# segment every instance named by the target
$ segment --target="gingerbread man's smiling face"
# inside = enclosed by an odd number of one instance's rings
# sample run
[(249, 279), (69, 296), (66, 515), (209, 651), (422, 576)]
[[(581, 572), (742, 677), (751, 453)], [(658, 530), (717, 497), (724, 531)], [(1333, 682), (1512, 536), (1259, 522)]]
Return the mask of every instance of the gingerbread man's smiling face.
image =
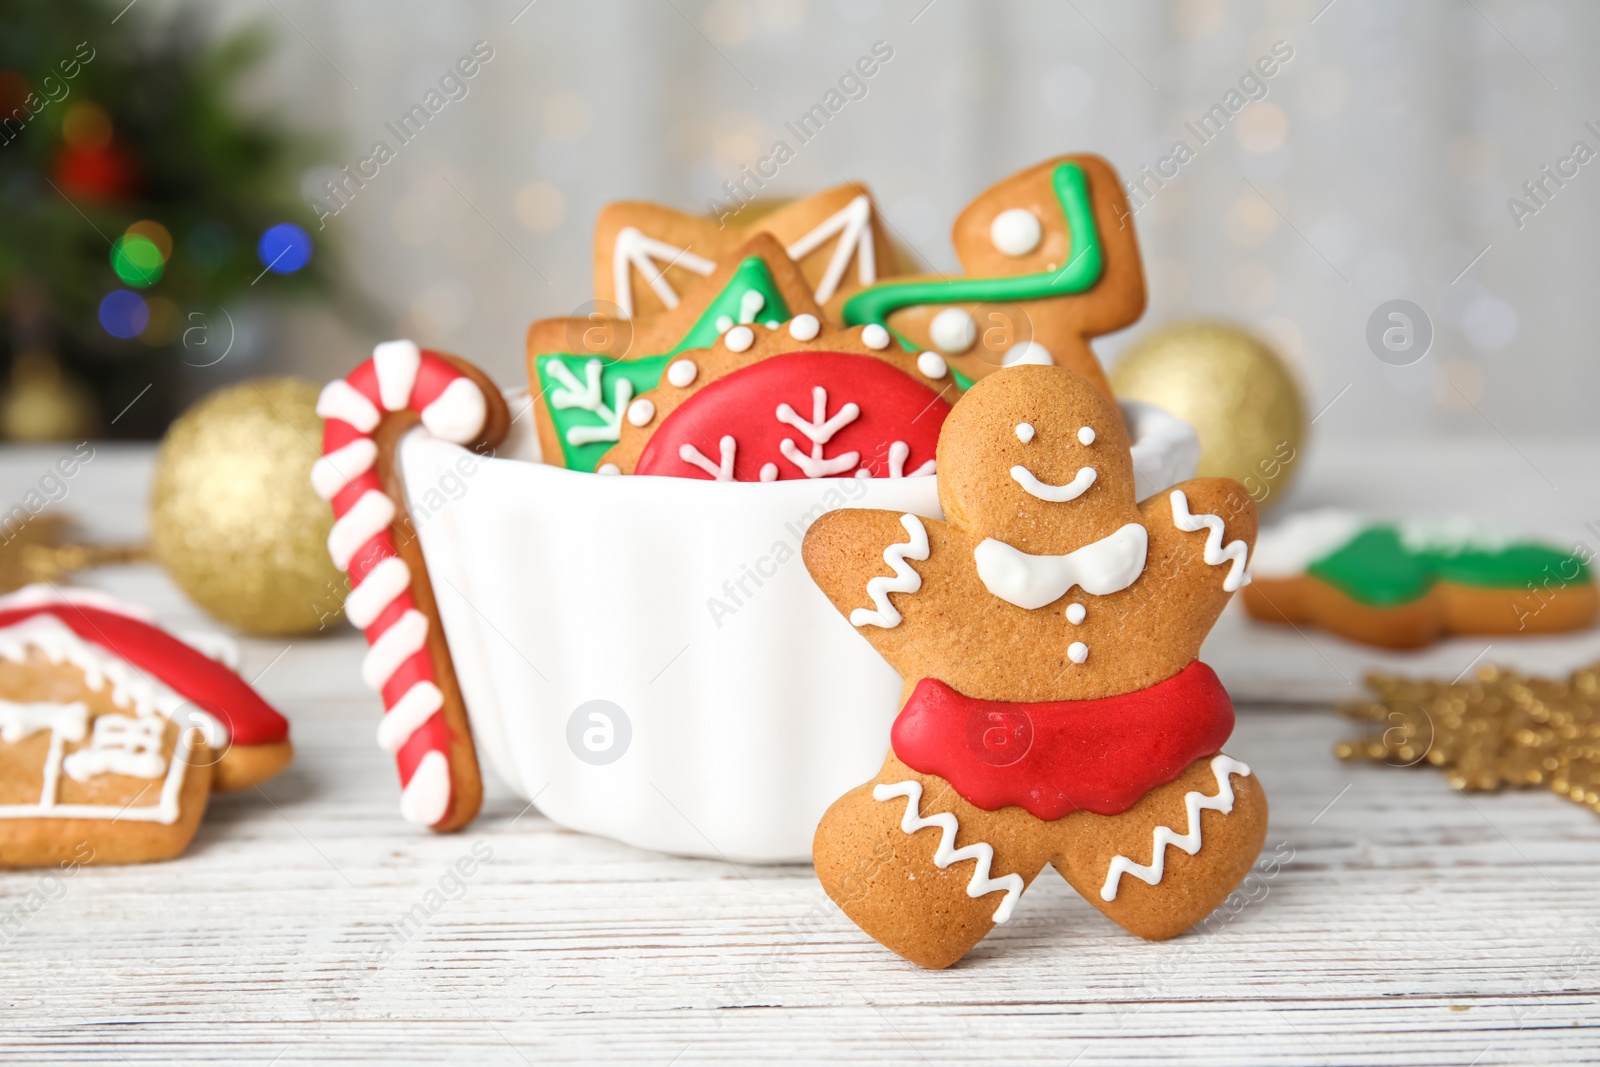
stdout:
[(1127, 430), (1119, 408), (1082, 378), (1054, 366), (1018, 366), (982, 379), (952, 412), (941, 435), (938, 452), (940, 501), (948, 519), (978, 537), (994, 538), (1031, 554), (1062, 554), (1100, 540), (1139, 518)]

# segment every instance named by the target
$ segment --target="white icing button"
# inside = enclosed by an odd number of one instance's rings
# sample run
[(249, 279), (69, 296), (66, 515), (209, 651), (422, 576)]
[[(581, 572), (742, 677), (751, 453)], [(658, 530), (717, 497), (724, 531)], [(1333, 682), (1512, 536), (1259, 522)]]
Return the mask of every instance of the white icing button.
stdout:
[(801, 314), (792, 319), (789, 324), (789, 333), (795, 340), (808, 341), (817, 337), (820, 331), (820, 322), (816, 316), (809, 314)]
[(968, 312), (960, 308), (948, 308), (935, 315), (930, 324), (930, 337), (935, 347), (945, 354), (959, 354), (970, 350), (977, 338), (977, 324)]
[(1042, 234), (1042, 229), (1039, 219), (1030, 211), (1020, 208), (1014, 208), (1002, 212), (996, 216), (991, 225), (990, 236), (994, 247), (1003, 254), (1010, 256), (1021, 256), (1032, 252), (1039, 244)]
[(634, 399), (627, 409), (627, 418), (632, 425), (641, 427), (647, 425), (655, 416), (655, 407), (654, 402), (647, 398)]
[(1002, 365), (1006, 367), (1028, 364), (1049, 366), (1054, 364), (1053, 356), (1043, 345), (1032, 341), (1024, 341), (1012, 346), (1003, 356)]
[(767, 320), (762, 324), (769, 330), (775, 330), (779, 327), (780, 322), (776, 320)]
[(1017, 425), (1015, 430), (1018, 439), (1024, 443), (1030, 443), (1033, 439), (1035, 435), (1035, 428), (1030, 424), (1025, 422)]
[(609, 475), (620, 475), (620, 467), (613, 463), (602, 463), (596, 470), (596, 474)]
[(947, 362), (935, 352), (925, 351), (918, 356), (917, 364), (919, 371), (927, 377), (936, 379), (943, 378), (948, 372)]
[(715, 328), (720, 332), (724, 332), (731, 328), (734, 323), (731, 316), (725, 314), (717, 317), (714, 321)]
[(890, 336), (886, 328), (877, 324), (870, 324), (863, 328), (861, 339), (866, 346), (875, 350), (881, 350), (887, 348), (890, 342)]
[(1081, 624), (1086, 616), (1086, 609), (1084, 605), (1080, 603), (1071, 603), (1066, 610), (1066, 616), (1069, 622), (1075, 625)]
[(739, 353), (748, 350), (754, 342), (754, 333), (748, 326), (741, 325), (728, 330), (724, 337), (727, 349), (732, 352)]
[(1069, 660), (1075, 664), (1082, 664), (1086, 660), (1088, 653), (1088, 646), (1082, 642), (1073, 642), (1068, 648), (1067, 653)]
[(667, 368), (666, 375), (668, 381), (671, 385), (682, 388), (688, 386), (696, 379), (698, 371), (697, 364), (689, 360), (679, 360), (674, 362)]
[(760, 481), (765, 482), (769, 482), (777, 480), (779, 472), (777, 465), (769, 462), (763, 465), (759, 473)]
[(1085, 426), (1078, 431), (1077, 436), (1080, 443), (1086, 446), (1092, 444), (1096, 438), (1095, 432), (1091, 427)]

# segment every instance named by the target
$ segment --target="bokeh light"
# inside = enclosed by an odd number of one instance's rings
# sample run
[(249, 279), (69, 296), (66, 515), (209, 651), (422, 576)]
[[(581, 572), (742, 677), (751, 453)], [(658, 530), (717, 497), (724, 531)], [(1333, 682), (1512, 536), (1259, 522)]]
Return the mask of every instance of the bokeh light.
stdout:
[(140, 288), (146, 288), (160, 279), (164, 270), (164, 257), (155, 243), (148, 238), (130, 233), (119, 237), (113, 245), (111, 253), (111, 264), (116, 274), (124, 283)]
[(125, 289), (110, 292), (100, 303), (98, 315), (102, 327), (112, 336), (125, 339), (137, 336), (147, 327), (150, 318), (149, 309), (145, 301), (138, 293)]
[(152, 220), (142, 220), (131, 225), (125, 230), (128, 234), (145, 238), (155, 245), (164, 263), (170, 258), (172, 250), (172, 238), (167, 228), (160, 223)]
[(288, 274), (303, 268), (309, 261), (312, 249), (311, 239), (304, 229), (292, 223), (281, 223), (270, 228), (262, 235), (257, 248), (258, 259), (266, 269), (278, 274)]
[(73, 148), (90, 151), (102, 151), (110, 145), (114, 133), (110, 117), (102, 107), (90, 101), (80, 101), (72, 104), (65, 113), (62, 124), (62, 138)]

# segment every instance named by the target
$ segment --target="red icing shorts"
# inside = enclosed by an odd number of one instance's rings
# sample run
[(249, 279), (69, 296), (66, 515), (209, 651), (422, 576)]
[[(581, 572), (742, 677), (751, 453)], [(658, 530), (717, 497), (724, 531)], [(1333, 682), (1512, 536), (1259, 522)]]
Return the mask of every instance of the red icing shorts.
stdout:
[(1056, 820), (1080, 808), (1106, 816), (1123, 813), (1153, 788), (1176, 779), (1194, 760), (1217, 753), (1230, 735), (1235, 720), (1231, 700), (1213, 671), (1197, 659), (1171, 678), (1142, 690), (1106, 698), (1033, 703), (976, 700), (933, 678), (920, 680), (894, 723), (891, 736), (894, 754), (912, 769), (946, 779), (968, 802), (989, 812), (1014, 804), (1045, 820)]

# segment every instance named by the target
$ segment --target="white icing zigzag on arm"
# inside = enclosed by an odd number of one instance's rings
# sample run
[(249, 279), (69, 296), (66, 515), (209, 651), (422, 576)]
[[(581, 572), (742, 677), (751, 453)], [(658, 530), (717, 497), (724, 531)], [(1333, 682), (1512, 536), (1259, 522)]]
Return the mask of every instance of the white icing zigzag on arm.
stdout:
[(1207, 530), (1203, 559), (1206, 564), (1216, 566), (1231, 561), (1231, 568), (1223, 583), (1224, 590), (1231, 593), (1249, 582), (1249, 578), (1245, 570), (1249, 549), (1245, 541), (1239, 538), (1223, 546), (1224, 523), (1221, 518), (1213, 514), (1191, 515), (1185, 493), (1181, 489), (1171, 491), (1170, 500), (1174, 524), (1180, 531), (1189, 532)]
[(921, 589), (922, 577), (906, 560), (911, 559), (922, 561), (928, 558), (930, 549), (926, 529), (918, 517), (911, 514), (903, 514), (900, 521), (910, 537), (908, 541), (891, 544), (883, 552), (884, 561), (894, 572), (894, 576), (877, 576), (867, 582), (867, 593), (874, 603), (876, 610), (858, 608), (851, 611), (850, 620), (854, 626), (874, 625), (885, 628), (895, 628), (903, 619), (888, 597), (889, 592), (914, 593)]
[(1202, 846), (1200, 817), (1203, 810), (1215, 810), (1230, 814), (1235, 800), (1229, 775), (1233, 774), (1248, 777), (1251, 772), (1247, 765), (1224, 755), (1213, 758), (1210, 766), (1218, 785), (1218, 792), (1211, 797), (1194, 790), (1185, 794), (1189, 831), (1181, 836), (1163, 824), (1153, 830), (1153, 856), (1150, 866), (1140, 865), (1121, 855), (1114, 857), (1109, 866), (1107, 878), (1100, 895), (1108, 903), (1116, 899), (1121, 875), (1130, 873), (1151, 886), (1159, 884), (1164, 875), (1165, 851), (1168, 845), (1176, 846), (1191, 856), (1196, 854)]
[(941, 830), (941, 837), (934, 859), (935, 865), (942, 869), (960, 861), (975, 860), (976, 867), (967, 888), (967, 896), (977, 898), (1003, 889), (1006, 895), (992, 916), (994, 923), (1005, 923), (1010, 917), (1017, 899), (1026, 886), (1022, 877), (1015, 872), (995, 880), (990, 877), (994, 853), (993, 847), (986, 842), (976, 842), (959, 849), (953, 847), (958, 831), (958, 821), (953, 813), (943, 813), (924, 818), (918, 813), (923, 789), (919, 782), (909, 780), (896, 784), (881, 784), (874, 787), (873, 794), (875, 801), (884, 802), (899, 797), (907, 797), (907, 807), (901, 823), (902, 832), (913, 834), (923, 828), (936, 827)]

